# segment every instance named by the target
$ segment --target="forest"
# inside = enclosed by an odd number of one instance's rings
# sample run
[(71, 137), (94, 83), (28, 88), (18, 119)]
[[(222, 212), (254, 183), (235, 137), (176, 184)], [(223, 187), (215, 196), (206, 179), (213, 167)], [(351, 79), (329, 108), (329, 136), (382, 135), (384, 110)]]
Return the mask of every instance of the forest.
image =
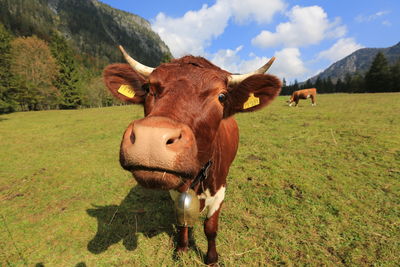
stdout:
[(150, 23), (139, 16), (115, 9), (100, 2), (88, 0), (0, 0), (0, 114), (18, 111), (23, 111), (57, 109), (75, 109), (93, 107), (100, 107), (123, 104), (112, 99), (105, 88), (101, 77), (102, 71), (107, 64), (124, 61), (116, 46), (121, 43), (134, 58), (149, 66), (156, 66), (172, 57), (168, 48), (151, 28)]
[(4, 26), (0, 24), (0, 113), (8, 113), (16, 111), (23, 111), (57, 109), (73, 109), (89, 107), (101, 107), (116, 104), (113, 99), (105, 90), (98, 70), (86, 68), (75, 56), (75, 52), (66, 39), (57, 33), (52, 34), (49, 42), (39, 38), (35, 35), (27, 37), (16, 37), (7, 31)]
[(383, 53), (378, 52), (375, 57), (368, 71), (364, 74), (359, 72), (352, 75), (347, 74), (344, 80), (339, 79), (334, 84), (330, 78), (324, 79), (320, 79), (319, 77), (312, 83), (310, 79), (302, 83), (295, 82), (289, 85), (286, 84), (285, 79), (283, 79), (283, 87), (280, 95), (289, 95), (294, 91), (307, 88), (317, 88), (318, 93), (372, 93), (395, 92), (400, 92), (400, 58), (392, 65), (389, 64)]

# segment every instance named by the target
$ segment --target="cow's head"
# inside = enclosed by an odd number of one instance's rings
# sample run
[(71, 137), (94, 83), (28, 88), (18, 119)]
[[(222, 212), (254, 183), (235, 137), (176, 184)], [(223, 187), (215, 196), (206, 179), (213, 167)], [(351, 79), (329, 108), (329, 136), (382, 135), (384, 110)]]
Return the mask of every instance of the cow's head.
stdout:
[(134, 121), (129, 125), (124, 134), (120, 149), (120, 162), (123, 168), (132, 172), (138, 183), (145, 187), (165, 189), (177, 189), (187, 183), (194, 178), (201, 168), (212, 156), (213, 143), (221, 121), (238, 112), (245, 112), (258, 110), (265, 106), (278, 95), (282, 84), (275, 76), (263, 74), (272, 65), (272, 60), (254, 73), (239, 75), (233, 75), (219, 68), (203, 58), (188, 56), (162, 64), (155, 69), (142, 65), (133, 59), (120, 47), (129, 64), (115, 64), (107, 66), (104, 72), (104, 79), (107, 86), (113, 95), (123, 101), (138, 104), (143, 104), (145, 117)]

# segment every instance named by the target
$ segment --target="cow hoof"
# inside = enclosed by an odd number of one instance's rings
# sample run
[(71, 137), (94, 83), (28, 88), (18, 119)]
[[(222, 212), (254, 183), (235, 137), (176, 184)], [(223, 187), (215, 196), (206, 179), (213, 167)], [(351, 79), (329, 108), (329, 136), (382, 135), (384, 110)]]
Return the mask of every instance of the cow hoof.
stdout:
[(207, 266), (214, 267), (218, 267), (219, 266), (218, 262), (213, 262), (215, 263), (206, 263)]
[(209, 266), (219, 266), (218, 263), (218, 254), (214, 254), (216, 255), (207, 255), (206, 260), (205, 258), (205, 263)]
[(178, 247), (177, 246), (176, 251), (178, 254), (182, 253), (186, 253), (188, 251), (188, 247)]

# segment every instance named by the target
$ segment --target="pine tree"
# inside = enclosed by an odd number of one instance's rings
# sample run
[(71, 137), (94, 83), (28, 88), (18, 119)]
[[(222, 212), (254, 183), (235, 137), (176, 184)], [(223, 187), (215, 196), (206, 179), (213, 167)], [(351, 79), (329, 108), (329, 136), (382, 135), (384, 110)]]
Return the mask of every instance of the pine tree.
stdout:
[(286, 87), (287, 83), (285, 78), (283, 78), (282, 81), (282, 87)]
[(356, 73), (352, 75), (350, 80), (348, 84), (346, 84), (348, 92), (351, 93), (361, 93), (365, 92), (364, 81), (364, 77), (360, 73)]
[(322, 93), (326, 93), (326, 92), (323, 87), (322, 85), (322, 81), (320, 77), (321, 76), (318, 76), (315, 82), (314, 86), (317, 90), (318, 92)]
[(395, 92), (400, 92), (400, 58), (390, 69), (390, 91)]
[(349, 93), (352, 92), (350, 86), (351, 88), (352, 75), (350, 73), (346, 73), (344, 80), (344, 91)]
[(59, 71), (54, 83), (56, 87), (60, 92), (62, 96), (60, 104), (60, 108), (65, 109), (75, 109), (79, 107), (82, 103), (82, 94), (79, 89), (79, 79), (78, 66), (74, 59), (74, 55), (72, 50), (69, 46), (65, 38), (57, 34), (53, 34), (50, 46), (51, 51), (56, 60), (59, 67)]
[(14, 111), (16, 109), (17, 103), (13, 98), (11, 89), (12, 85), (12, 75), (10, 70), (11, 58), (11, 40), (12, 38), (10, 33), (6, 30), (4, 26), (0, 23), (0, 114)]
[(325, 80), (324, 86), (325, 84), (326, 90), (327, 92), (334, 93), (336, 92), (335, 87), (330, 77), (327, 77)]
[(310, 79), (308, 79), (305, 84), (305, 88), (312, 88), (313, 86), (313, 84), (312, 84)]
[(336, 84), (335, 89), (336, 92), (344, 92), (345, 84), (340, 78), (339, 78)]
[(379, 52), (375, 57), (370, 68), (366, 74), (365, 79), (367, 92), (382, 92), (389, 91), (389, 75), (390, 77), (388, 63), (383, 53)]
[(293, 88), (295, 91), (300, 89), (297, 79), (295, 79), (293, 86)]

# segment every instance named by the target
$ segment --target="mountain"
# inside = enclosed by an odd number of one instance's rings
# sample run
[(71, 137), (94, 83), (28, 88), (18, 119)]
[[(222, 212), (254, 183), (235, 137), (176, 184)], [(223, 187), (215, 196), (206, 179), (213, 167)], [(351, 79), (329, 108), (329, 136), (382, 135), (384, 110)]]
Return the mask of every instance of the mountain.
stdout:
[(122, 44), (132, 56), (139, 61), (150, 66), (156, 66), (161, 62), (172, 57), (169, 49), (156, 33), (152, 31), (150, 23), (139, 16), (115, 9), (97, 0), (0, 0), (0, 22), (16, 36), (28, 36), (35, 35), (42, 39), (49, 41), (53, 32), (59, 33), (65, 37), (78, 53), (77, 57), (88, 67), (93, 66), (97, 69), (101, 69), (107, 64), (114, 62), (123, 61), (116, 45)]
[(363, 48), (356, 51), (341, 60), (340, 60), (333, 64), (325, 70), (314, 77), (310, 78), (310, 80), (313, 84), (318, 78), (325, 79), (330, 77), (333, 83), (336, 83), (339, 78), (343, 81), (346, 75), (347, 74), (351, 74), (358, 73), (365, 74), (370, 67), (374, 58), (378, 52), (382, 52), (388, 61), (390, 65), (394, 64), (398, 60), (400, 59), (400, 42), (395, 45), (387, 48)]

